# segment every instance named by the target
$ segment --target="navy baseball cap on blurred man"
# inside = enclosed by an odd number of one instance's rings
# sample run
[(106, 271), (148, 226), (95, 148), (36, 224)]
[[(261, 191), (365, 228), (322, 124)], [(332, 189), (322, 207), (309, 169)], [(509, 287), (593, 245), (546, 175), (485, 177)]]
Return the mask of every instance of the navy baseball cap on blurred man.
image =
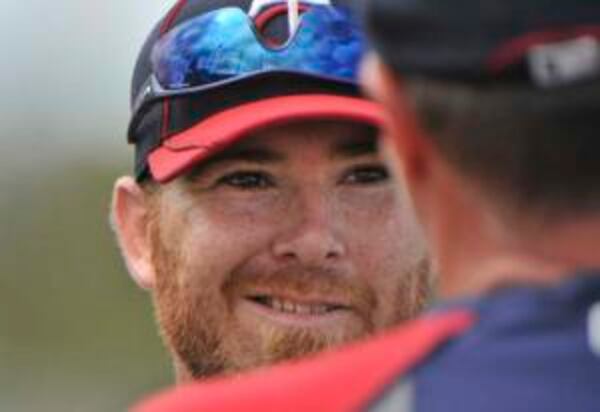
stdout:
[[(315, 0), (297, 1), (267, 0), (191, 0), (179, 1), (150, 34), (138, 58), (133, 77), (131, 97), (132, 115), (128, 133), (129, 141), (136, 146), (135, 174), (138, 180), (150, 177), (159, 182), (167, 182), (197, 163), (258, 128), (301, 119), (346, 119), (378, 125), (381, 119), (377, 105), (362, 98), (356, 80), (359, 63), (365, 47), (362, 31), (352, 15), (343, 11), (344, 1)], [(298, 14), (295, 23), (288, 14), (289, 3), (297, 3)]]
[(552, 0), (516, 1), (455, 1), (433, 0), (425, 3), (390, 0), (371, 0), (360, 5), (365, 16), (373, 44), (381, 58), (395, 70), (404, 76), (414, 75), (451, 81), (490, 83), (530, 83), (542, 87), (565, 84), (578, 80), (588, 80), (600, 74), (600, 61), (598, 49), (600, 9), (596, 0), (582, 0), (571, 2), (556, 2)]

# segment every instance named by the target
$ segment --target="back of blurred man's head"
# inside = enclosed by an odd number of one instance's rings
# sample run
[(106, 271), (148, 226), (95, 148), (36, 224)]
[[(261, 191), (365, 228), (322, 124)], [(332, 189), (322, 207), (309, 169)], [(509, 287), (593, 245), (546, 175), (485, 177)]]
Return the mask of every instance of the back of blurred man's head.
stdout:
[(600, 210), (600, 162), (598, 158), (600, 147), (600, 3), (589, 0), (508, 2), (463, 0), (451, 2), (440, 0), (425, 2), (407, 2), (392, 0), (374, 0), (369, 3), (367, 17), (376, 48), (396, 83), (403, 91), (419, 120), (419, 125), (443, 157), (486, 192), (518, 208), (559, 215)]
[(600, 135), (600, 81), (553, 90), (540, 91), (529, 86), (487, 86), (450, 83), (414, 78), (405, 83), (424, 131), (428, 134), (443, 156), (468, 177), (473, 179), (486, 193), (505, 201), (521, 210), (525, 209), (546, 214), (582, 213), (600, 210)]
[(585, 0), (478, 1), (470, 0), (444, 1), (373, 0), (363, 5), (377, 57), (365, 64), (364, 81), (373, 94), (387, 106), (391, 140), (397, 168), (406, 182), (422, 221), (437, 264), (443, 276), (440, 286), (441, 296), (476, 293), (507, 283), (506, 273), (514, 273), (512, 280), (531, 281), (531, 273), (540, 273), (543, 281), (562, 279), (570, 269), (600, 265), (593, 247), (600, 232), (600, 138), (600, 2)]

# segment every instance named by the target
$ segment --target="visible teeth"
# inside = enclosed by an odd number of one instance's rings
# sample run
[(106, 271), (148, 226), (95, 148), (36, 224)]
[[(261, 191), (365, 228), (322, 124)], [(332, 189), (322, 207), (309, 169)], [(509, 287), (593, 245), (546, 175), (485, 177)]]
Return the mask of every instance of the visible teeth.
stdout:
[(284, 301), (284, 310), (285, 312), (289, 312), (291, 313), (296, 312), (296, 306), (293, 302), (289, 301)]
[(282, 300), (275, 298), (273, 298), (272, 301), (272, 305), (273, 309), (280, 311), (284, 311), (284, 304)]
[(327, 313), (327, 307), (324, 305), (312, 305), (311, 308), (311, 314), (324, 314), (326, 311)]
[(298, 303), (288, 300), (277, 298), (272, 298), (265, 300), (265, 304), (266, 304), (273, 309), (281, 312), (302, 315), (321, 315), (326, 313), (329, 311), (329, 307), (324, 304), (306, 304)]
[(295, 312), (301, 315), (306, 315), (311, 313), (311, 305), (297, 304), (296, 303)]

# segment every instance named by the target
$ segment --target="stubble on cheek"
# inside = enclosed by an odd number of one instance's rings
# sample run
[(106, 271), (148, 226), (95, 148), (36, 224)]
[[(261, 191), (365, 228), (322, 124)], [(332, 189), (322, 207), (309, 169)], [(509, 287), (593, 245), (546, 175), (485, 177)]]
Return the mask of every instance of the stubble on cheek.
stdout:
[[(162, 236), (158, 213), (150, 221), (150, 239), (152, 246), (152, 260), (156, 273), (156, 286), (153, 296), (156, 316), (161, 334), (166, 345), (176, 360), (186, 368), (186, 373), (195, 378), (199, 378), (221, 374), (228, 367), (226, 359), (220, 350), (220, 340), (222, 324), (213, 314), (217, 309), (214, 295), (207, 291), (198, 296), (199, 292), (193, 289), (196, 287), (179, 281), (178, 276), (188, 258), (181, 248), (166, 246), (171, 242), (165, 242)], [(178, 245), (178, 241), (171, 244)]]
[(396, 305), (395, 303), (396, 314), (394, 317), (396, 323), (403, 322), (415, 318), (425, 309), (432, 299), (435, 276), (432, 272), (429, 258), (424, 255), (418, 262), (406, 275), (398, 285), (396, 296)]

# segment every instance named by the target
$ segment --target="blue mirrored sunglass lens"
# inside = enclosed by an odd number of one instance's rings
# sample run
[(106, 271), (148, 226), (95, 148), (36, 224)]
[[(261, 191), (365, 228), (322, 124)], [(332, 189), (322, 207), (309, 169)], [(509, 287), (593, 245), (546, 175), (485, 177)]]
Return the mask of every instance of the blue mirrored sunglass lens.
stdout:
[(219, 81), (269, 70), (296, 71), (327, 77), (355, 81), (364, 46), (364, 40), (361, 31), (348, 10), (340, 8), (315, 6), (304, 15), (295, 36), (282, 48), (266, 48), (256, 34), (253, 24), (241, 9), (233, 8), (222, 9), (193, 19), (174, 29), (157, 44), (152, 55), (154, 73), (161, 86), (167, 90), (177, 90), (205, 85)]

